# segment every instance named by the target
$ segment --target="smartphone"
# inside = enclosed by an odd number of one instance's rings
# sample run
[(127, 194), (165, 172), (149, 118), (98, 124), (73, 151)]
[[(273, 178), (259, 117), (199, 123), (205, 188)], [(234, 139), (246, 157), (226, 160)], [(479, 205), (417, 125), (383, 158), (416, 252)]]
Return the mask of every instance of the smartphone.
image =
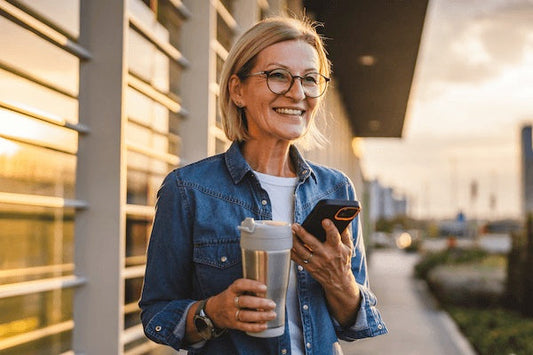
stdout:
[(302, 224), (302, 227), (308, 232), (314, 235), (318, 239), (323, 242), (326, 240), (326, 234), (322, 226), (322, 220), (328, 218), (334, 223), (340, 233), (342, 233), (350, 223), (358, 214), (361, 208), (358, 201), (354, 201), (338, 199), (325, 199), (318, 202)]

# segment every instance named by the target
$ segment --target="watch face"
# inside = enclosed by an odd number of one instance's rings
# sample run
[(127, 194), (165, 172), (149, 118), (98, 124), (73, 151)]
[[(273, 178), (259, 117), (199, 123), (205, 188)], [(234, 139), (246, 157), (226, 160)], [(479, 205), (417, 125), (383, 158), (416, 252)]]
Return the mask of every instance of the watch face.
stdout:
[(200, 316), (196, 316), (194, 319), (194, 323), (196, 328), (198, 332), (203, 338), (207, 340), (207, 339), (211, 338), (211, 330), (209, 325), (205, 318)]

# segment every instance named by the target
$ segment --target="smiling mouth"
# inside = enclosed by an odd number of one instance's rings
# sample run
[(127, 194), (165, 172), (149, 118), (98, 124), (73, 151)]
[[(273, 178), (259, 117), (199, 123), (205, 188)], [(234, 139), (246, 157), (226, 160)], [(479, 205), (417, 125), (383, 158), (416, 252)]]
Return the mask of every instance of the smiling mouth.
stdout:
[(275, 108), (274, 111), (280, 114), (289, 115), (301, 116), (303, 115), (305, 111), (296, 109), (284, 108)]

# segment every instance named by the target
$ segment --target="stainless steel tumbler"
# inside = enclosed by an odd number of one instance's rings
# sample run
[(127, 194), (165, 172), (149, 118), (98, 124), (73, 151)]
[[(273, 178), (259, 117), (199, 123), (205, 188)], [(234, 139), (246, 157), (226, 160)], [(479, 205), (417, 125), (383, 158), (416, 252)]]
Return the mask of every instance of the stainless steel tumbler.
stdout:
[(292, 232), (289, 223), (265, 220), (256, 221), (252, 218), (246, 218), (238, 228), (241, 232), (240, 247), (241, 245), (242, 261), (244, 278), (262, 281), (267, 287), (266, 298), (273, 300), (276, 304), (275, 310), (277, 317), (267, 323), (267, 330), (257, 333), (246, 333), (256, 337), (275, 337), (283, 334), (285, 327), (285, 307), (290, 268), (290, 251), (292, 247)]

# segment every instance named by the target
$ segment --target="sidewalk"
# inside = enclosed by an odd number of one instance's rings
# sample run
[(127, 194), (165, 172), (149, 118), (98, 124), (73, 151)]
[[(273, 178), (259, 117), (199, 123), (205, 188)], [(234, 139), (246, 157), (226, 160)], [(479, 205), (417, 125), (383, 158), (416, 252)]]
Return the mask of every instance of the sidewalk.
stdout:
[(341, 344), (345, 355), (416, 355), (420, 354), (443, 355), (470, 355), (475, 354), (471, 346), (458, 329), (447, 313), (438, 309), (424, 282), (414, 279), (412, 269), (418, 257), (416, 254), (410, 254), (397, 250), (375, 250), (370, 256), (369, 265), (370, 281), (371, 287), (378, 298), (378, 307), (390, 333), (386, 335), (357, 341), (352, 343), (342, 342)]

